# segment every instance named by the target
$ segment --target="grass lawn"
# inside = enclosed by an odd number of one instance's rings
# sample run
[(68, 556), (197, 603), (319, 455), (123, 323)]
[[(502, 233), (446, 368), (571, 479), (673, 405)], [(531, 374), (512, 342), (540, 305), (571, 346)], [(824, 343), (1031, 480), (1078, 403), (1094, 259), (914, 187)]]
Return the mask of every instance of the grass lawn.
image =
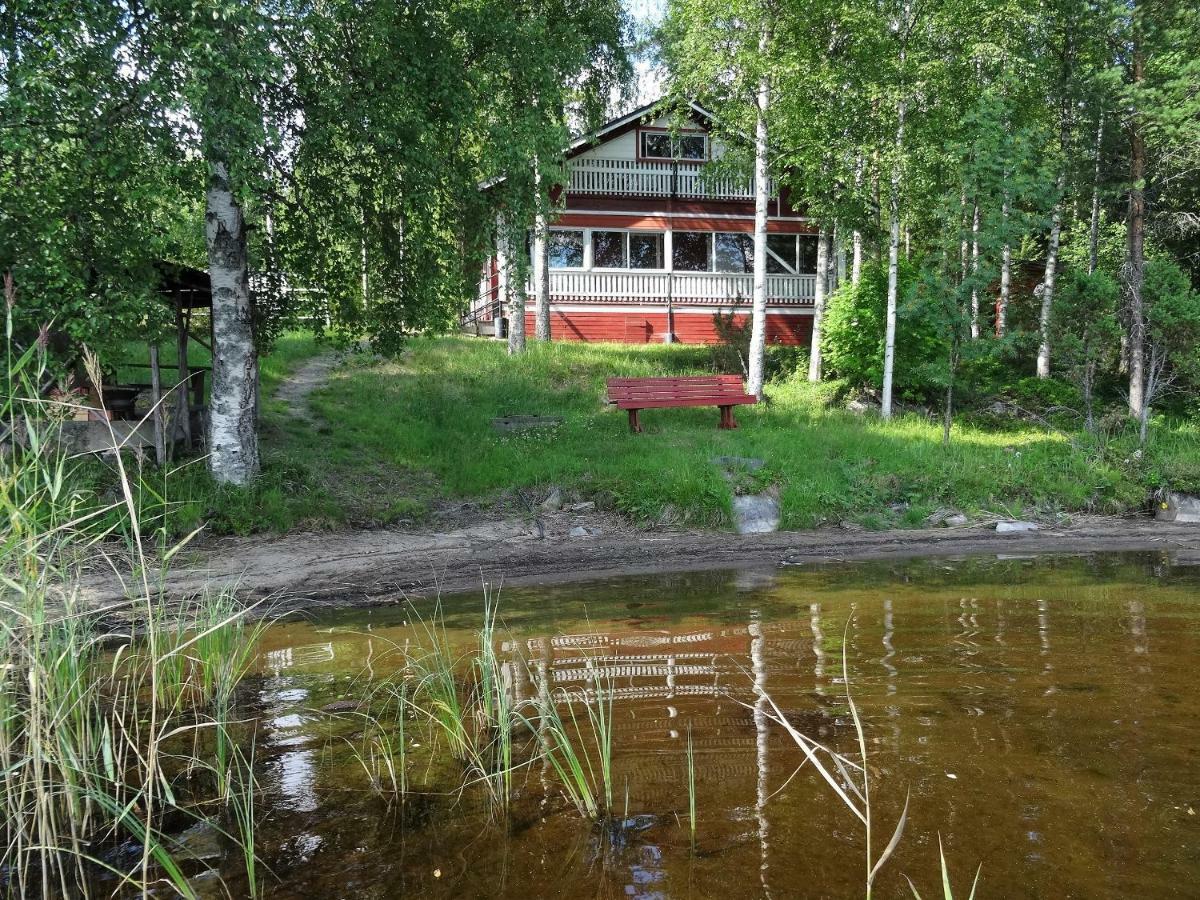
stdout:
[[(848, 521), (872, 528), (919, 525), (938, 507), (954, 507), (972, 515), (1043, 516), (1061, 511), (1120, 513), (1144, 509), (1152, 488), (1167, 483), (1180, 490), (1200, 488), (1200, 434), (1195, 425), (1158, 425), (1144, 458), (1135, 453), (1131, 437), (1118, 437), (1102, 447), (1092, 438), (1025, 425), (988, 427), (957, 423), (950, 447), (942, 446), (940, 425), (912, 415), (886, 423), (829, 406), (830, 388), (792, 379), (768, 386), (769, 403), (737, 409), (738, 431), (718, 431), (716, 409), (675, 409), (643, 412), (644, 434), (630, 435), (625, 414), (603, 404), (604, 378), (614, 375), (659, 375), (706, 371), (710, 366), (709, 350), (692, 346), (535, 344), (524, 357), (509, 358), (501, 344), (479, 338), (416, 338), (398, 360), (352, 355), (310, 399), (322, 423), (288, 420), (268, 401), (263, 420), (264, 478), (252, 491), (211, 493), (194, 484), (183, 486), (182, 521), (209, 518), (218, 530), (243, 531), (351, 524), (420, 523), (428, 512), (450, 501), (468, 500), (526, 508), (554, 486), (645, 524), (728, 525), (732, 491), (771, 489), (779, 494), (785, 529)], [(564, 423), (554, 431), (498, 435), (489, 421), (506, 414), (561, 415)], [(315, 348), (297, 336), (264, 362), (264, 388)], [(766, 466), (732, 486), (710, 460), (719, 455), (762, 458)]]

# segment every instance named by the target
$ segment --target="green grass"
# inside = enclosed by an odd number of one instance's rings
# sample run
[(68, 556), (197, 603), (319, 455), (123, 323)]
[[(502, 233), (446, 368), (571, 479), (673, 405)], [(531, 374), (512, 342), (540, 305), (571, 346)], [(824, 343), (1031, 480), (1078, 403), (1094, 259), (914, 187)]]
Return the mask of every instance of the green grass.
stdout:
[[(711, 357), (704, 347), (534, 344), (526, 355), (512, 359), (495, 342), (465, 338), (416, 339), (399, 360), (351, 359), (313, 399), (314, 407), (330, 422), (328, 439), (312, 449), (351, 478), (359, 471), (368, 480), (381, 466), (411, 481), (409, 500), (429, 505), (443, 498), (502, 499), (518, 489), (534, 500), (554, 484), (645, 524), (658, 522), (719, 527), (730, 522), (731, 487), (711, 458), (723, 454), (765, 459), (766, 467), (744, 482), (779, 490), (784, 528), (803, 528), (849, 520), (869, 527), (918, 526), (936, 506), (953, 506), (974, 514), (1033, 515), (1062, 511), (1124, 512), (1145, 506), (1150, 489), (1161, 484), (1200, 479), (1200, 436), (1195, 425), (1158, 427), (1144, 460), (1134, 456), (1132, 442), (1121, 438), (1101, 448), (1093, 439), (1030, 426), (995, 429), (957, 423), (950, 447), (943, 446), (939, 424), (908, 415), (886, 423), (831, 407), (828, 388), (793, 379), (769, 386), (767, 404), (738, 410), (739, 430), (719, 432), (716, 409), (677, 409), (643, 412), (644, 434), (630, 435), (625, 415), (603, 404), (605, 378), (614, 375), (659, 375), (704, 371)], [(513, 435), (495, 433), (490, 419), (507, 414), (556, 415), (564, 421), (556, 430)]]
[[(322, 349), (311, 335), (289, 334), (262, 360), (262, 476), (251, 490), (215, 488), (199, 465), (170, 478), (163, 493), (172, 503), (171, 526), (177, 534), (207, 522), (212, 531), (243, 533), (390, 524), (430, 525), (432, 512), (467, 501), (527, 514), (553, 485), (644, 525), (729, 526), (732, 494), (771, 488), (780, 498), (784, 528), (799, 529), (848, 522), (870, 528), (920, 526), (934, 509), (954, 507), (972, 516), (1048, 517), (1061, 512), (1123, 513), (1145, 509), (1154, 489), (1200, 490), (1200, 424), (1157, 421), (1145, 454), (1137, 454), (1133, 430), (1105, 439), (1028, 424), (957, 420), (949, 447), (942, 444), (940, 423), (909, 414), (885, 424), (873, 415), (855, 415), (831, 402), (835, 389), (793, 378), (770, 383), (767, 404), (737, 409), (738, 431), (718, 431), (715, 408), (652, 410), (643, 413), (644, 434), (630, 435), (625, 414), (603, 404), (604, 380), (612, 375), (647, 376), (712, 371), (709, 348), (675, 345), (532, 344), (525, 356), (510, 358), (499, 342), (459, 337), (415, 338), (397, 360), (352, 354), (310, 398), (316, 421), (292, 418), (272, 396), (282, 379)], [(491, 427), (492, 418), (512, 414), (558, 415), (564, 422), (553, 430), (501, 435)], [(764, 459), (764, 468), (728, 479), (712, 461), (715, 456), (746, 456)]]

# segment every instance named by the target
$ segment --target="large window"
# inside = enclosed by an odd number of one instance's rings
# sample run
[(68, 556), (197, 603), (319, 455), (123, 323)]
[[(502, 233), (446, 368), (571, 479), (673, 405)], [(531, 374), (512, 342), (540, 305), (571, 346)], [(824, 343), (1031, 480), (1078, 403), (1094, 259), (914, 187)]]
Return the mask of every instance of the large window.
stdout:
[(665, 264), (665, 257), (664, 246), (665, 236), (661, 233), (630, 233), (628, 236), (630, 269), (663, 269)]
[(628, 263), (627, 240), (627, 233), (619, 231), (610, 231), (596, 230), (591, 232), (593, 258), (592, 263), (594, 268), (626, 268)]
[(725, 273), (752, 273), (754, 265), (753, 236), (749, 234), (737, 233), (715, 233), (714, 238), (714, 271)]
[(812, 274), (816, 272), (816, 253), (817, 239), (813, 235), (768, 234), (767, 239), (767, 268), (769, 274)]
[(673, 266), (676, 271), (704, 272), (710, 270), (711, 242), (712, 234), (707, 232), (686, 232), (676, 231), (673, 235)]
[(690, 161), (703, 161), (707, 159), (707, 135), (700, 133), (686, 133), (673, 136), (669, 132), (643, 131), (640, 134), (640, 155), (645, 158), (670, 160), (675, 159)]
[(592, 250), (592, 266), (597, 269), (641, 269), (660, 270), (664, 268), (664, 257), (665, 235), (661, 233), (644, 233), (606, 230), (595, 230), (591, 232)]
[(552, 230), (549, 235), (548, 246), (548, 263), (550, 269), (561, 269), (582, 268), (584, 263), (584, 236), (582, 230)]

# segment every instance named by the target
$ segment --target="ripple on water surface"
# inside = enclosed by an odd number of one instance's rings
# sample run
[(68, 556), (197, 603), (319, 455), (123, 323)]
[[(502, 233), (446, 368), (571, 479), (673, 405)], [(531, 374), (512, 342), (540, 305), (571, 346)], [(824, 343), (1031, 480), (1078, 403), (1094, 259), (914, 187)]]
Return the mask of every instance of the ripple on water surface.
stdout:
[[(942, 834), (953, 877), (965, 896), (976, 866), (982, 862), (981, 897), (1150, 897), (1187, 891), (1200, 881), (1200, 722), (1194, 672), (1200, 644), (1200, 571), (1154, 555), (852, 564), (762, 572), (687, 573), (502, 591), (497, 645), (512, 698), (531, 699), (540, 691), (582, 690), (598, 672), (612, 687), (616, 823), (597, 829), (582, 823), (561, 799), (541, 764), (520, 774), (508, 821), (489, 813), (475, 792), (452, 793), (453, 762), (409, 727), (411, 784), (421, 793), (390, 806), (373, 795), (353, 746), (363, 746), (365, 721), (356, 710), (334, 715), (321, 707), (362, 696), (366, 684), (398, 675), (404, 654), (428, 637), (405, 608), (362, 610), (275, 625), (265, 634), (253, 679), (260, 709), (258, 751), (265, 816), (258, 835), (263, 859), (280, 878), (270, 896), (471, 897), (844, 897), (861, 895), (863, 829), (808, 765), (783, 727), (770, 721), (754, 687), (767, 690), (793, 728), (848, 754), (856, 749), (842, 669), (843, 651), (870, 754), (877, 848), (886, 842), (910, 790), (909, 822), (895, 856), (881, 873), (875, 897), (909, 896), (905, 874), (928, 896), (939, 895), (937, 837)], [(482, 594), (442, 599), (448, 641), (463, 650), (475, 645)], [(697, 819), (694, 849), (688, 827), (688, 734), (694, 747)]]

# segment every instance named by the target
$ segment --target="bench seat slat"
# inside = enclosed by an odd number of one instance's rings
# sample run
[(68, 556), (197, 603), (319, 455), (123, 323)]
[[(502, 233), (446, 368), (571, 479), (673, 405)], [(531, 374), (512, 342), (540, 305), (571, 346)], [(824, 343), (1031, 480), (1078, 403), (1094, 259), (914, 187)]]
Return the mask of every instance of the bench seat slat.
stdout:
[(677, 398), (667, 397), (617, 401), (616, 406), (620, 409), (637, 409), (703, 406), (748, 405), (754, 404), (758, 401), (754, 395), (729, 395), (718, 397), (703, 397)]

